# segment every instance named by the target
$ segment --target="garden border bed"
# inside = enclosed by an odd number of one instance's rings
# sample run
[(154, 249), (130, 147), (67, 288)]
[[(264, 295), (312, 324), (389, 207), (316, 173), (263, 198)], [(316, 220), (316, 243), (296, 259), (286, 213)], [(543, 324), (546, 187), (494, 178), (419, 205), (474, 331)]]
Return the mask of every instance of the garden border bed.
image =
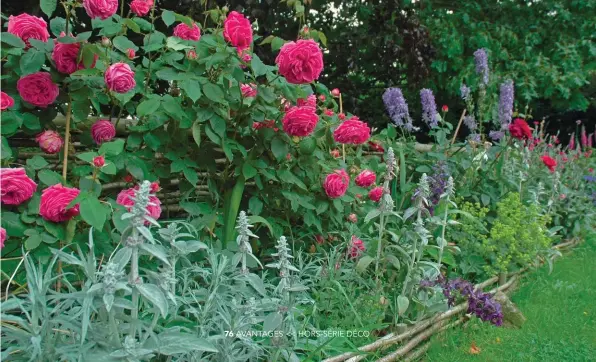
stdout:
[[(447, 311), (422, 320), (410, 326), (403, 332), (398, 334), (392, 333), (384, 336), (372, 343), (362, 346), (358, 348), (359, 352), (346, 352), (336, 356), (325, 359), (322, 362), (353, 362), (360, 361), (365, 358), (369, 352), (374, 352), (383, 351), (396, 344), (404, 342), (399, 348), (378, 359), (377, 362), (382, 362), (395, 361), (402, 357), (406, 361), (412, 361), (423, 355), (430, 346), (430, 342), (426, 341), (432, 336), (448, 329), (453, 328), (463, 323), (468, 319), (464, 313), (467, 309), (467, 302), (463, 302)], [(528, 272), (529, 266), (518, 271), (508, 274), (508, 280), (497, 287), (490, 290), (490, 293), (503, 292), (507, 294), (513, 291), (513, 286), (520, 280), (521, 276)], [(567, 250), (581, 243), (582, 239), (576, 238), (563, 243), (558, 244), (552, 247), (558, 250)], [(495, 283), (499, 283), (499, 277), (495, 276), (480, 283), (475, 286), (475, 290), (481, 290)], [(456, 320), (449, 322), (453, 316), (459, 316)], [(537, 261), (542, 264), (545, 261)]]

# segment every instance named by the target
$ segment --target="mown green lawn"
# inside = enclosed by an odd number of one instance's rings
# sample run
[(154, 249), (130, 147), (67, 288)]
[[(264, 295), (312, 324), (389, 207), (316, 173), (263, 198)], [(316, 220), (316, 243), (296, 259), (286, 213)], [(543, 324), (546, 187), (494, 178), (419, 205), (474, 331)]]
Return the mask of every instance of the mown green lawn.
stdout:
[[(431, 346), (423, 361), (505, 361), (509, 362), (528, 361), (551, 361), (555, 362), (580, 361), (596, 361), (596, 236), (592, 235), (587, 241), (566, 254), (555, 263), (553, 272), (550, 274), (547, 266), (526, 275), (518, 288), (512, 295), (512, 300), (517, 304), (528, 319), (521, 329), (498, 328), (473, 319), (464, 329), (452, 330), (434, 338)], [(481, 350), (476, 355), (469, 352), (473, 343)]]

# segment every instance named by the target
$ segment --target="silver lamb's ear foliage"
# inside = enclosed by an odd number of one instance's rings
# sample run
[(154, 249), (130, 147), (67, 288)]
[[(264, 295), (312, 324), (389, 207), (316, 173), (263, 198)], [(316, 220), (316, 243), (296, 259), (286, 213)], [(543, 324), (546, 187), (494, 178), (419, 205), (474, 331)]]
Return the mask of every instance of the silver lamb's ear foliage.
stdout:
[(385, 177), (385, 183), (386, 183), (390, 182), (398, 171), (397, 169), (397, 165), (393, 148), (389, 147), (387, 151), (386, 160), (386, 168), (387, 166)]
[(132, 221), (134, 226), (140, 226), (144, 225), (145, 219), (147, 212), (147, 208), (150, 204), (151, 184), (150, 182), (145, 180), (140, 185), (133, 198), (134, 204), (131, 209), (131, 213), (134, 215)]
[(241, 270), (243, 274), (247, 274), (249, 272), (246, 264), (247, 256), (252, 256), (258, 263), (258, 259), (252, 255), (252, 247), (250, 243), (250, 237), (259, 238), (250, 229), (254, 226), (249, 223), (249, 221), (245, 211), (240, 211), (239, 215), (237, 219), (237, 223), (236, 228), (239, 234), (237, 238), (237, 242), (241, 255), (241, 259), (242, 263)]
[(453, 198), (455, 195), (455, 188), (454, 181), (453, 177), (450, 176), (447, 182), (446, 191), (446, 195), (451, 198)]

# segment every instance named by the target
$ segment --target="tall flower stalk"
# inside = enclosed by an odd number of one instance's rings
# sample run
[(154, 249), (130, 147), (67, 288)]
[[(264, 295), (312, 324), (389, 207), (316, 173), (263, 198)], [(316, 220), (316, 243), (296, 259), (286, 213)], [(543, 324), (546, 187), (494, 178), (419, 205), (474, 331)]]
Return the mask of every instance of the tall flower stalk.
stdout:
[(377, 249), (377, 255), (375, 263), (375, 271), (377, 286), (379, 286), (379, 276), (380, 278), (379, 267), (383, 245), (382, 241), (385, 229), (385, 214), (392, 211), (394, 207), (394, 203), (389, 190), (389, 186), (394, 177), (397, 172), (397, 165), (393, 148), (389, 147), (387, 152), (386, 161), (386, 172), (384, 177), (383, 190), (383, 194), (379, 206), (380, 217), (378, 242)]
[(237, 238), (237, 242), (241, 255), (241, 270), (243, 274), (248, 274), (247, 261), (247, 256), (252, 255), (252, 247), (250, 244), (250, 237), (259, 238), (249, 229), (254, 226), (250, 224), (247, 216), (245, 211), (240, 211), (237, 221), (236, 229), (237, 229), (239, 234)]
[(507, 129), (512, 119), (513, 113), (514, 91), (514, 85), (512, 80), (506, 80), (500, 87), (500, 95), (498, 112), (498, 116), (501, 128), (501, 130)]
[(388, 88), (384, 93), (382, 97), (387, 111), (389, 115), (392, 120), (397, 126), (405, 129), (410, 132), (414, 129), (411, 118), (409, 114), (409, 110), (408, 105), (406, 101), (400, 88)]
[(422, 107), (422, 117), (424, 122), (428, 124), (431, 129), (437, 127), (439, 120), (439, 114), (438, 114), (434, 95), (430, 89), (423, 89), (420, 91), (420, 95)]
[(439, 267), (441, 266), (444, 249), (447, 243), (445, 239), (445, 234), (447, 225), (447, 221), (449, 212), (449, 206), (453, 203), (451, 200), (455, 195), (454, 179), (450, 176), (448, 180), (446, 190), (443, 196), (445, 197), (446, 201), (444, 216), (442, 224), (441, 239), (437, 240), (439, 245), (439, 254), (438, 261)]

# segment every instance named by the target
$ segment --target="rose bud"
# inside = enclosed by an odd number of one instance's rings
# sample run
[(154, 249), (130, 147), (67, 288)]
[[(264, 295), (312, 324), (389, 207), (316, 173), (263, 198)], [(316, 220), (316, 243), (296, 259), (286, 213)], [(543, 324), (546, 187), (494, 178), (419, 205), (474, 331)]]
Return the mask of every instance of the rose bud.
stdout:
[(447, 105), (443, 105), (442, 107), (442, 111), (444, 112), (448, 112), (449, 109)]
[(343, 119), (344, 121), (346, 117), (344, 113), (339, 113), (338, 118), (343, 121)]
[(102, 36), (101, 42), (102, 46), (106, 47), (110, 47), (111, 46), (111, 42), (110, 39), (104, 36), (103, 38)]
[(100, 168), (104, 166), (105, 164), (105, 160), (103, 156), (98, 156), (93, 159), (93, 165), (98, 168)]
[(124, 181), (128, 183), (132, 183), (134, 180), (133, 176), (129, 174), (124, 177)]
[(319, 101), (324, 102), (326, 99), (325, 95), (322, 94), (318, 96)]
[(324, 239), (322, 235), (315, 235), (315, 239), (318, 244), (322, 244), (324, 243)]
[(348, 220), (353, 223), (356, 223), (357, 222), (357, 218), (356, 214), (353, 213), (348, 216)]
[(292, 159), (292, 155), (289, 153), (286, 154), (286, 159), (287, 161), (291, 161)]
[(135, 51), (133, 49), (129, 48), (128, 50), (127, 48), (127, 55), (128, 59), (132, 60), (133, 58), (134, 60), (135, 55)]
[(158, 182), (152, 182), (150, 186), (150, 189), (151, 193), (155, 193), (161, 190), (160, 186)]
[(337, 88), (336, 88), (331, 91), (331, 95), (336, 98), (339, 97), (340, 93), (340, 90)]
[(338, 158), (342, 155), (340, 155), (340, 151), (338, 149), (334, 149), (330, 151), (331, 156), (334, 158)]
[(334, 114), (333, 110), (329, 109), (326, 109), (324, 112), (325, 115), (330, 116), (330, 117), (334, 115)]
[(187, 57), (189, 60), (193, 60), (197, 58), (197, 55), (195, 50), (192, 49), (187, 52)]

